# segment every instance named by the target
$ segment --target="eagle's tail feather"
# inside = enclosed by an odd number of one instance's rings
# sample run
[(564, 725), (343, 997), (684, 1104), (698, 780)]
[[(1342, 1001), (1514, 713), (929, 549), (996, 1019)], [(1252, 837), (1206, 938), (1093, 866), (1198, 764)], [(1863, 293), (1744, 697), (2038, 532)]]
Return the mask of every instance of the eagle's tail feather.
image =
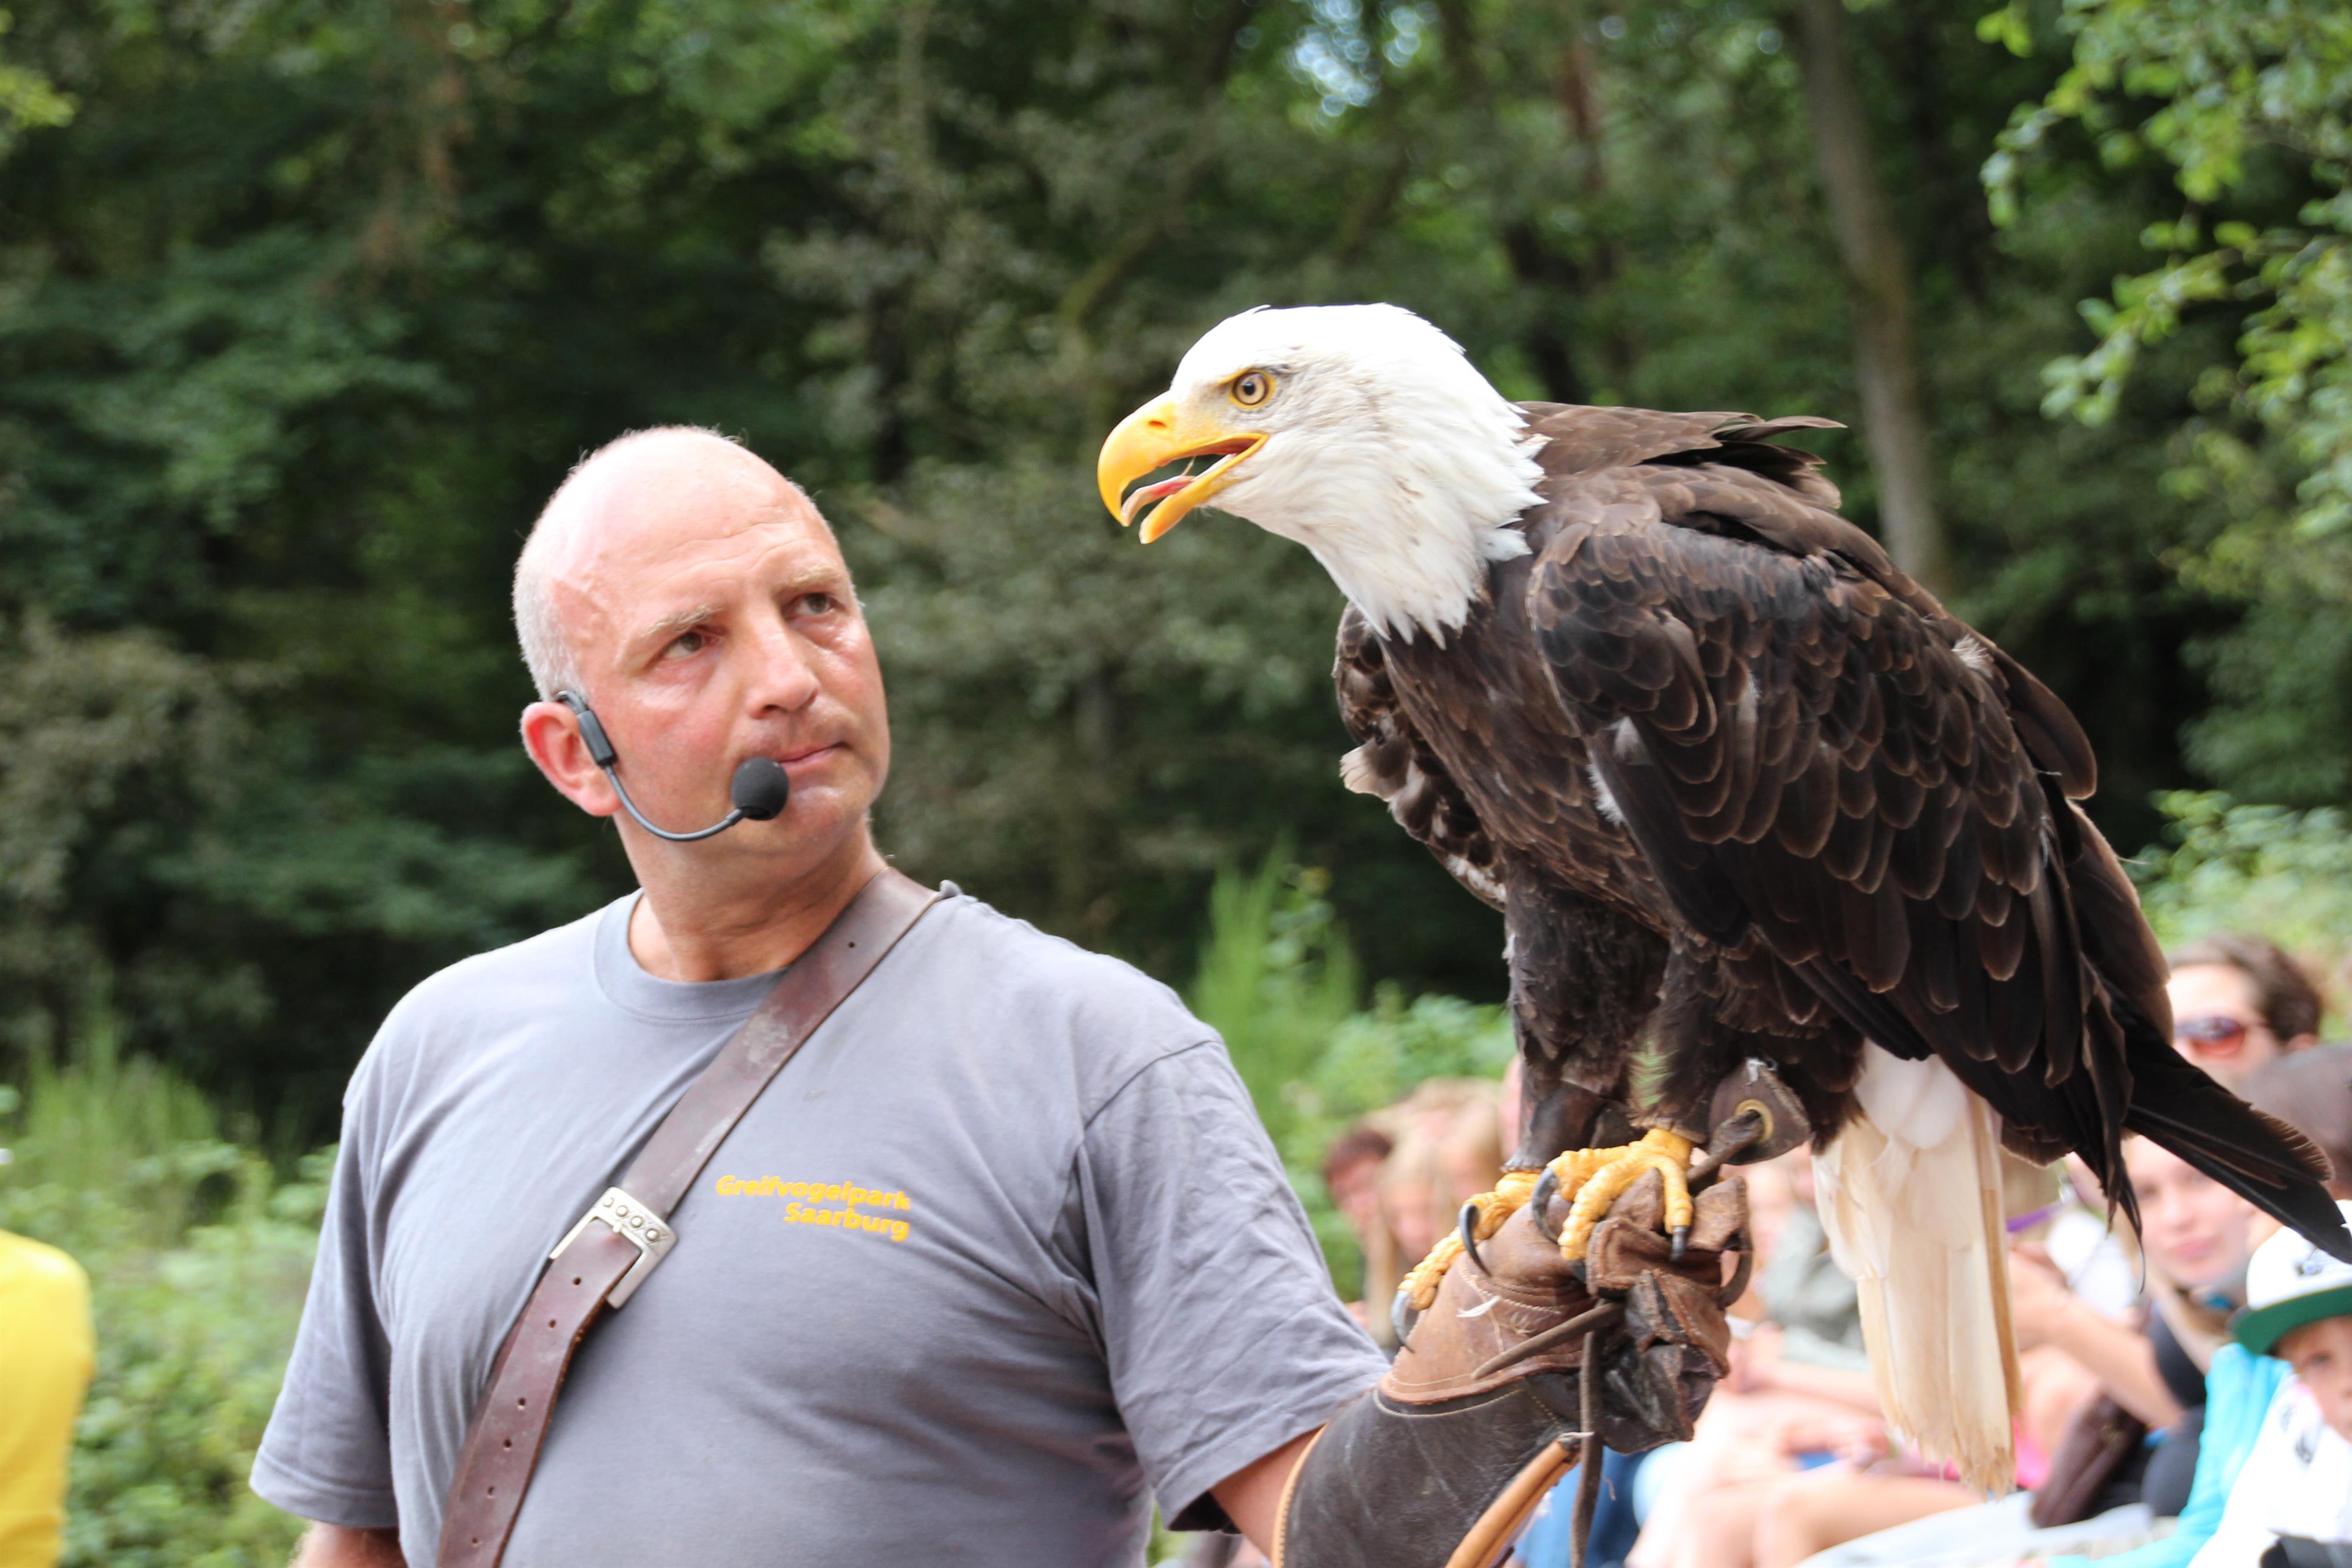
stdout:
[(2324, 1183), (2328, 1174), (2327, 1159), (2294, 1128), (2243, 1103), (2167, 1045), (2135, 1050), (2130, 1061), (2134, 1085), (2124, 1128), (2147, 1136), (2340, 1259), (2352, 1260), (2352, 1238)]
[(1880, 1399), (1890, 1427), (1928, 1458), (1951, 1462), (1966, 1483), (1986, 1492), (2007, 1492), (2013, 1481), (2013, 1417), (2022, 1397), (2011, 1326), (1998, 1131), (1992, 1113), (1937, 1061), (1905, 1061), (1872, 1046), (1858, 1092), (1863, 1108), (1816, 1164), (1817, 1201), (1835, 1260), (1856, 1281), (1864, 1335)]

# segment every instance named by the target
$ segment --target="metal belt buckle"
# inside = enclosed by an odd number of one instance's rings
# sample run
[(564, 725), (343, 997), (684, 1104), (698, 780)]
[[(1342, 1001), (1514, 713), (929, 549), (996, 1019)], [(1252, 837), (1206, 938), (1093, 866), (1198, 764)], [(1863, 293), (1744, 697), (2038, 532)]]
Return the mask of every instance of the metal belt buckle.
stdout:
[(637, 1248), (639, 1256), (606, 1294), (606, 1303), (616, 1309), (623, 1306), (676, 1243), (677, 1232), (663, 1216), (623, 1189), (615, 1186), (607, 1188), (594, 1206), (582, 1216), (549, 1254), (550, 1260), (560, 1257), (593, 1220), (601, 1222)]

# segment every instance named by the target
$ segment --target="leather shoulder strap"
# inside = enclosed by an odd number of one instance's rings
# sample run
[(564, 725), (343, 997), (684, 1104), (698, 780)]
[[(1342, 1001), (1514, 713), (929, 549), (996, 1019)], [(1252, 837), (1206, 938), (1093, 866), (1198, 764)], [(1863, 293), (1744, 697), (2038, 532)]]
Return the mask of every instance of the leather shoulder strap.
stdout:
[(446, 1502), (437, 1561), (441, 1568), (495, 1568), (502, 1555), (545, 1437), (558, 1392), (579, 1344), (607, 1308), (620, 1306), (677, 1241), (667, 1218), (721, 1143), (791, 1057), (940, 895), (887, 869), (870, 881), (816, 942), (790, 967), (769, 996), (660, 1123), (624, 1175), (559, 1244), (494, 1364), (489, 1383), (471, 1423)]

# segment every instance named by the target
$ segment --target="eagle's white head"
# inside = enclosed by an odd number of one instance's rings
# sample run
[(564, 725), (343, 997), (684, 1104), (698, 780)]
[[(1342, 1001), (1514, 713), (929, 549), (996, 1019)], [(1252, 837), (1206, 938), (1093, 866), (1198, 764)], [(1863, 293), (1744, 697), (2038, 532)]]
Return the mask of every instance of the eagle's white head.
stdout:
[[(1443, 644), (1483, 596), (1488, 563), (1527, 553), (1515, 520), (1535, 501), (1541, 472), (1522, 413), (1479, 375), (1455, 343), (1424, 319), (1395, 306), (1381, 304), (1250, 310), (1214, 327), (1184, 355), (1168, 393), (1133, 413), (1105, 442), (1097, 475), (1104, 501), (1125, 525), (1144, 515), (1141, 539), (1151, 542), (1204, 502), (1307, 546), (1358, 609), (1382, 632), (1405, 638), (1423, 631)], [(1217, 459), (1204, 469), (1129, 487), (1161, 469), (1206, 456)]]

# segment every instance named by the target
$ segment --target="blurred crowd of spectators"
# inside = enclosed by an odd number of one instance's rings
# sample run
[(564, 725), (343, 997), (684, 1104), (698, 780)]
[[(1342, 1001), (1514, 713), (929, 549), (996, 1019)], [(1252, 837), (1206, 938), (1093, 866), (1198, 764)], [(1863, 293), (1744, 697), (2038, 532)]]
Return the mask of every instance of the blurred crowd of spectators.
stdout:
[[(2133, 1137), (2124, 1152), (2143, 1218), (2137, 1239), (2081, 1167), (2011, 1165), (2008, 1183), (2011, 1306), (2024, 1397), (2015, 1434), (2021, 1494), (1991, 1503), (1902, 1448), (1886, 1428), (1866, 1365), (1853, 1289), (1832, 1262), (1814, 1206), (1808, 1151), (1748, 1168), (1759, 1268), (1735, 1314), (1733, 1363), (1689, 1442), (1642, 1456), (1608, 1455), (1591, 1561), (1595, 1568), (1877, 1568), (1877, 1564), (1988, 1565), (2095, 1557), (2122, 1568), (2352, 1568), (2352, 1271), (2312, 1251), (2228, 1190), (2152, 1143)], [(2177, 1048), (2255, 1104), (2301, 1130), (2334, 1162), (2339, 1198), (2352, 1190), (2352, 1045), (2321, 1045), (2321, 992), (2296, 962), (2265, 939), (2229, 934), (2171, 954)], [(1516, 1083), (1441, 1079), (1351, 1129), (1330, 1146), (1322, 1174), (1366, 1260), (1360, 1312), (1375, 1337), (1388, 1339), (1387, 1303), (1398, 1279), (1451, 1225), (1462, 1201), (1491, 1187), (1518, 1123)], [(1517, 1542), (1516, 1568), (1565, 1568), (1573, 1472)], [(2247, 1310), (2249, 1287), (2284, 1297)]]

